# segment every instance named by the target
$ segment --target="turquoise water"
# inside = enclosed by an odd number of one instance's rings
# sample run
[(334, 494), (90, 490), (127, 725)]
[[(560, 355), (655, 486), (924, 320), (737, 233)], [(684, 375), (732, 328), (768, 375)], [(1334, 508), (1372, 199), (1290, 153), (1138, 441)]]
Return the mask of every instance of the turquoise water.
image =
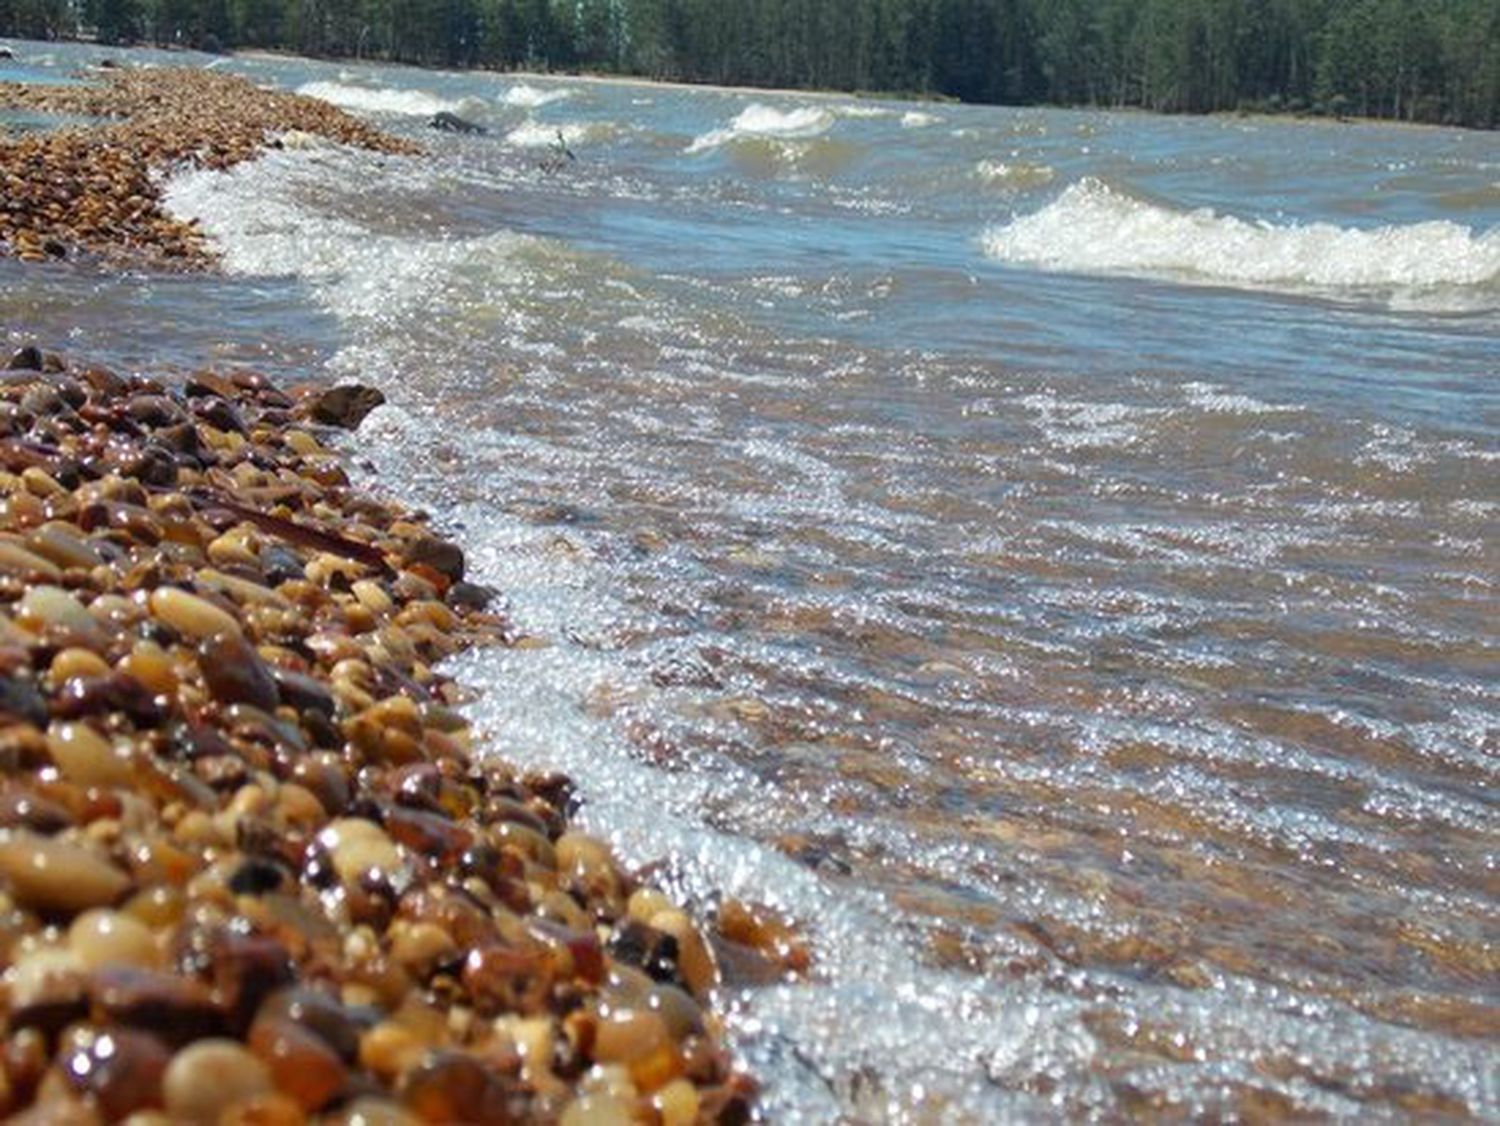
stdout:
[[(1495, 976), (1500, 539), (1500, 139), (1492, 134), (1329, 123), (951, 106), (172, 54), (334, 100), (428, 146), (423, 158), (378, 158), (299, 142), (235, 172), (175, 177), (170, 206), (201, 221), (226, 256), (218, 278), (102, 277), (80, 266), (30, 270), (0, 260), (0, 325), (124, 365), (250, 364), (285, 378), (361, 378), (390, 395), (355, 443), (371, 479), (435, 511), (543, 648), (467, 657), (460, 671), (489, 692), (475, 710), (500, 752), (577, 777), (588, 823), (709, 913), (721, 893), (771, 903), (803, 922), (818, 952), (811, 981), (724, 990), (734, 1035), (777, 1120), (1110, 1116), (1155, 1108), (1184, 1114), (1323, 1113), (1364, 1120), (1430, 1110), (1498, 1115)], [(66, 69), (99, 49), (46, 47), (16, 44), (28, 63)], [(433, 134), (423, 122), (441, 108), (487, 125), (483, 138)]]

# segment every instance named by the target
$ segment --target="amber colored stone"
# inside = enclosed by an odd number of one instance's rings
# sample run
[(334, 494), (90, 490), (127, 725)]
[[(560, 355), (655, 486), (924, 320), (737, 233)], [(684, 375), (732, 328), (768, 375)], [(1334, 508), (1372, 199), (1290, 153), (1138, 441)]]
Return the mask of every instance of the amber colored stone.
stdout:
[(530, 924), (531, 931), (558, 954), (561, 968), (575, 978), (597, 985), (604, 980), (606, 970), (603, 947), (596, 932), (575, 929), (545, 920), (537, 919)]
[(493, 921), (481, 907), (467, 896), (437, 885), (432, 885), (409, 893), (402, 898), (399, 908), (399, 915), (412, 920), (431, 922), (447, 930), (460, 947), (473, 947), (483, 942), (493, 941), (495, 930)]
[(406, 1073), (401, 1092), (404, 1104), (423, 1121), (435, 1124), (467, 1124), (471, 1126), (486, 1126), (522, 1121), (526, 1115), (526, 1092), (517, 1082), (482, 1064), (471, 1056), (455, 1052), (436, 1052)]
[(223, 704), (245, 703), (267, 712), (273, 711), (280, 701), (279, 691), (272, 674), (253, 647), (240, 634), (217, 634), (201, 642), (198, 652), (199, 665), (211, 693)]
[(270, 1016), (256, 1021), (251, 1029), (248, 1040), (250, 1048), (269, 1068), (274, 1085), (306, 1111), (317, 1111), (343, 1092), (348, 1079), (348, 1070), (338, 1054), (316, 1033), (288, 1019)]
[(384, 827), (391, 838), (416, 853), (449, 867), (473, 842), (473, 834), (445, 817), (399, 806), (393, 806), (388, 809)]
[(264, 1001), (257, 1015), (257, 1023), (264, 1020), (281, 1020), (303, 1028), (316, 1036), (347, 1064), (358, 1060), (361, 1034), (374, 1022), (369, 1016), (349, 1008), (335, 997), (311, 988), (299, 987), (279, 990)]
[(258, 935), (245, 935), (225, 930), (213, 936), (208, 945), (215, 992), (233, 1027), (241, 1029), (247, 1025), (267, 997), (293, 980), (293, 964), (287, 948), (275, 939)]
[(465, 959), (461, 982), (476, 1010), (482, 1014), (533, 1012), (540, 1008), (552, 986), (552, 959), (545, 950), (493, 944), (472, 949)]

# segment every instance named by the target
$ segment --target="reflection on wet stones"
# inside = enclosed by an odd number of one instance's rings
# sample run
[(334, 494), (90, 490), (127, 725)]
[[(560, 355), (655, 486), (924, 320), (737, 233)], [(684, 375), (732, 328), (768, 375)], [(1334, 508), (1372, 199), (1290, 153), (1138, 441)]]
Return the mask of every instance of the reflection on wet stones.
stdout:
[[(17, 356), (0, 402), (55, 428), (0, 437), (0, 766), (0, 958), (7, 967), (3, 1110), (49, 1117), (163, 1111), (175, 1121), (299, 1121), (316, 1112), (406, 1121), (592, 1120), (601, 1112), (685, 1122), (703, 1110), (740, 1115), (754, 1088), (732, 1070), (706, 1002), (720, 974), (712, 945), (689, 914), (621, 869), (606, 844), (566, 827), (569, 785), (473, 757), (459, 689), (433, 668), (463, 646), (509, 644), (507, 622), (459, 590), (464, 557), (412, 512), (347, 490), (326, 447), (284, 411), (285, 397), (261, 380), (193, 376), (195, 402), (220, 401), (233, 411), (186, 410), (176, 390), (107, 376), (48, 383), (41, 352)], [(644, 1008), (604, 1000), (640, 971), (611, 951), (632, 927), (648, 927), (674, 950), (662, 998)], [(733, 940), (773, 958), (799, 957), (779, 922), (729, 910)], [(136, 454), (167, 431), (172, 485)]]

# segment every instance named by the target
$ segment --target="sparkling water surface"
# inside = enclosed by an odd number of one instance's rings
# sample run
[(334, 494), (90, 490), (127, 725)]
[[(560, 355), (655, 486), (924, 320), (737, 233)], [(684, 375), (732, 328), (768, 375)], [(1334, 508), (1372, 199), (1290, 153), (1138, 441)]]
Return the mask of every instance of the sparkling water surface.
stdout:
[[(815, 944), (809, 980), (723, 990), (735, 1042), (776, 1121), (1033, 1119), (1039, 1116), (1500, 1114), (1496, 787), (1500, 752), (1500, 139), (1494, 134), (1365, 124), (979, 107), (147, 52), (125, 58), (215, 66), (331, 99), (427, 146), (422, 158), (376, 157), (294, 139), (251, 167), (173, 177), (170, 207), (201, 222), (226, 260), (218, 278), (107, 277), (83, 265), (35, 270), (0, 260), (0, 326), (121, 365), (252, 365), (284, 379), (363, 379), (390, 396), (353, 442), (373, 481), (434, 511), (540, 648), (469, 655), (457, 671), (487, 692), (474, 711), (498, 752), (578, 779), (585, 823), (708, 915), (724, 894), (775, 906), (799, 922)], [(22, 66), (62, 74), (109, 51), (15, 42)], [(485, 124), (488, 136), (450, 136), (424, 127), (439, 109)]]

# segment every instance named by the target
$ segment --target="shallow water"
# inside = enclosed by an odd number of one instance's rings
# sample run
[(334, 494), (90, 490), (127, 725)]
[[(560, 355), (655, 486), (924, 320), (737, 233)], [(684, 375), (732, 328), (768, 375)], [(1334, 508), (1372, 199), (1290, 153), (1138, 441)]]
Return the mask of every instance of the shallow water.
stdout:
[[(725, 991), (738, 1049), (760, 1076), (775, 1120), (997, 1118), (1146, 1112), (1386, 1117), (1431, 1110), (1500, 1116), (1496, 863), (1500, 622), (1500, 137), (1366, 125), (920, 105), (241, 58), (213, 64), (334, 100), (429, 145), (424, 159), (292, 147), (232, 173), (176, 177), (170, 204), (202, 222), (226, 254), (225, 278), (114, 278), (0, 262), (0, 325), (122, 364), (250, 364), (284, 377), (360, 377), (392, 397), (361, 431), (357, 452), (381, 483), (437, 512), (540, 647), (467, 657), (463, 675), (490, 690), (476, 710), (500, 752), (577, 777), (588, 823), (707, 911), (723, 893), (778, 906), (815, 940), (812, 980)], [(486, 137), (435, 135), (422, 122), (440, 108), (488, 125)], [(103, 51), (49, 47), (59, 68)]]

